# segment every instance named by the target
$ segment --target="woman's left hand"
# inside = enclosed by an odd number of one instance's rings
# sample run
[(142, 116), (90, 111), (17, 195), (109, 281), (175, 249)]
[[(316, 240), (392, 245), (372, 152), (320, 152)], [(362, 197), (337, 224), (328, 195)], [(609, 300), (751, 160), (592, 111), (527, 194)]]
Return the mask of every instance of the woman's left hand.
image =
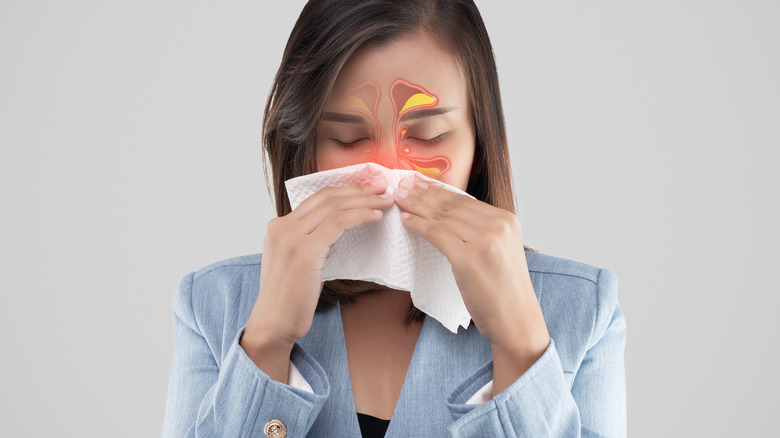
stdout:
[(448, 258), (465, 304), (477, 328), (491, 343), (494, 353), (494, 368), (499, 365), (495, 361), (504, 360), (514, 364), (522, 364), (520, 374), (533, 364), (548, 347), (550, 339), (540, 306), (533, 289), (523, 247), (520, 222), (513, 213), (460, 194), (454, 193), (425, 182), (407, 179), (402, 181), (394, 196), (396, 204), (403, 210), (402, 222), (405, 227), (428, 241)]

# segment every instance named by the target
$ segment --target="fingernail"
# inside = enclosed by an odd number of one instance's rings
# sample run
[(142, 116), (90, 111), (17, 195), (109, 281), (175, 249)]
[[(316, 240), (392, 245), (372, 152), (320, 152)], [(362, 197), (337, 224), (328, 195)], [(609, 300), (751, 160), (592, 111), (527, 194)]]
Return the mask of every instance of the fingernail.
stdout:
[(404, 179), (399, 184), (400, 187), (407, 190), (411, 190), (414, 188), (415, 184), (414, 182), (410, 180)]
[(384, 193), (380, 195), (379, 196), (379, 197), (385, 200), (388, 200), (392, 199), (392, 195), (388, 193)]
[(373, 210), (374, 216), (381, 217), (382, 215), (382, 211), (378, 210)]
[(425, 189), (429, 187), (428, 183), (422, 180), (417, 180), (416, 183), (419, 186)]
[(406, 198), (407, 196), (408, 198), (409, 192), (407, 191), (399, 188), (394, 192), (395, 198), (401, 200)]

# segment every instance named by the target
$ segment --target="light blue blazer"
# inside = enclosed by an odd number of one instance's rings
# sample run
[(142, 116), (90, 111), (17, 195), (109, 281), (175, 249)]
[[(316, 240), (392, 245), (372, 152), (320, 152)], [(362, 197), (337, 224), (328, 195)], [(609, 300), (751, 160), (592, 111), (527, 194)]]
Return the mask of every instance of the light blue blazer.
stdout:
[[(490, 344), (473, 325), (454, 334), (431, 318), (426, 317), (386, 436), (391, 437), (579, 437), (621, 437), (626, 435), (626, 409), (624, 364), (625, 320), (617, 299), (617, 278), (608, 270), (536, 253), (526, 253), (530, 275), (552, 340), (542, 357), (508, 388), (483, 405), (464, 404), (469, 398), (492, 379), (492, 358)], [(316, 313), (310, 332), (295, 345), (291, 359), (315, 392), (310, 393), (272, 380), (251, 361), (238, 342), (258, 295), (261, 258), (260, 254), (227, 259), (189, 274), (182, 279), (173, 299), (175, 346), (162, 437), (264, 437), (264, 424), (273, 418), (284, 422), (288, 437), (360, 437), (351, 387), (339, 306)]]

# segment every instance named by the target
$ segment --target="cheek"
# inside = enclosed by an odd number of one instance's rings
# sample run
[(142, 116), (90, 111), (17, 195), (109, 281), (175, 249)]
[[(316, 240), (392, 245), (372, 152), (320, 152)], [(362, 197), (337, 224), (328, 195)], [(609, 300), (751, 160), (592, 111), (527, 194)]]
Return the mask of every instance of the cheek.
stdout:
[(451, 165), (450, 169), (439, 178), (440, 181), (458, 188), (464, 191), (466, 190), (471, 172), (474, 156), (474, 144), (467, 141), (458, 145), (450, 151), (447, 155), (450, 161)]
[[(448, 169), (436, 179), (465, 191), (469, 181), (474, 155), (474, 142), (468, 138), (462, 138), (444, 145), (434, 155), (448, 162)], [(326, 145), (318, 144), (316, 156), (318, 171), (323, 171), (368, 162), (379, 162), (371, 145), (356, 146), (347, 149), (334, 145)], [(422, 167), (426, 165), (424, 160), (412, 160)], [(379, 163), (391, 168), (397, 168), (393, 163), (387, 164)], [(403, 168), (409, 166), (397, 166)]]
[[(325, 139), (318, 139), (316, 153), (316, 158), (318, 171), (322, 171), (370, 162), (375, 162), (389, 168), (416, 169), (421, 173), (434, 178), (465, 191), (468, 183), (474, 156), (474, 138), (469, 132), (460, 132), (452, 138), (435, 147), (416, 145), (410, 146), (410, 153), (404, 153), (403, 140), (400, 145), (394, 142), (385, 144), (378, 149), (370, 140), (348, 147), (344, 147)], [(438, 176), (433, 176), (431, 169), (438, 167), (446, 170)]]
[(351, 148), (346, 149), (335, 145), (323, 145), (318, 142), (316, 157), (318, 171), (328, 170), (372, 161), (373, 151), (371, 145), (357, 145)]

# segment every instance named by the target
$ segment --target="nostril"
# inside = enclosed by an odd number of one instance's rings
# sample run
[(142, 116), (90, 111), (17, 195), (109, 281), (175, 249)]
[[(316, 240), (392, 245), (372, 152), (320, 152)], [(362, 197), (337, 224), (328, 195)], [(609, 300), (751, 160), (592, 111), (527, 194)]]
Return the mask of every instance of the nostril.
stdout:
[(379, 153), (379, 164), (387, 168), (394, 169), (398, 168), (398, 164), (397, 155), (393, 146), (387, 145), (381, 145)]

